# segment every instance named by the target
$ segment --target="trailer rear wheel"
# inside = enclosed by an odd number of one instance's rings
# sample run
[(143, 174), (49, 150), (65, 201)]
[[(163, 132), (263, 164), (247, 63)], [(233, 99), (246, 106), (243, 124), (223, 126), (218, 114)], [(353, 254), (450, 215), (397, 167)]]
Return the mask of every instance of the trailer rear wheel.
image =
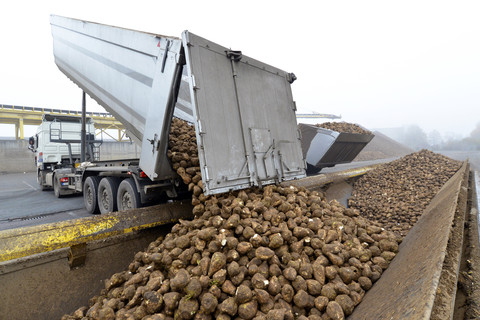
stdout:
[(118, 189), (117, 198), (118, 210), (120, 211), (138, 208), (141, 207), (140, 195), (139, 194), (135, 183), (133, 179), (129, 178), (123, 180), (120, 184)]
[(99, 214), (99, 209), (97, 196), (100, 179), (98, 176), (90, 176), (86, 178), (84, 183), (83, 194), (85, 207), (88, 213), (93, 214)]
[(111, 177), (105, 177), (101, 179), (98, 188), (98, 203), (99, 209), (101, 214), (117, 211), (117, 192), (119, 187), (120, 179)]

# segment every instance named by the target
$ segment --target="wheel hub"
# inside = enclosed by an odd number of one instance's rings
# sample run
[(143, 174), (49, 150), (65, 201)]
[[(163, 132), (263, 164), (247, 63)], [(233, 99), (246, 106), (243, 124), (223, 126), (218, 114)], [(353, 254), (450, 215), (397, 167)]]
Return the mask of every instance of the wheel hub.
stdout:
[(92, 192), (91, 188), (87, 188), (86, 193), (86, 199), (89, 205), (92, 205), (93, 203), (93, 199)]
[(132, 204), (132, 200), (130, 194), (127, 192), (125, 192), (122, 196), (122, 203), (123, 209), (131, 209), (133, 208)]
[(108, 210), (109, 208), (110, 203), (108, 193), (107, 194), (106, 189), (103, 189), (101, 193), (101, 202), (104, 209)]

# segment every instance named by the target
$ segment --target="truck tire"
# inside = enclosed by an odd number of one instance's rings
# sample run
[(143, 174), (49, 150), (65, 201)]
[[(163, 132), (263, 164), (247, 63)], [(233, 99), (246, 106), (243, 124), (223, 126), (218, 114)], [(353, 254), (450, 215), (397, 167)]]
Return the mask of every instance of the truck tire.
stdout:
[(86, 209), (88, 213), (93, 214), (99, 214), (99, 209), (97, 196), (100, 179), (98, 176), (88, 176), (85, 180), (83, 187), (83, 191), (84, 203)]
[(49, 188), (48, 187), (44, 185), (44, 175), (42, 171), (38, 170), (37, 177), (37, 182), (41, 191), (45, 191)]
[(117, 211), (117, 193), (119, 186), (120, 182), (120, 178), (105, 177), (100, 180), (98, 187), (98, 202), (99, 210), (101, 214)]
[(120, 183), (117, 194), (117, 199), (118, 211), (122, 211), (141, 207), (140, 195), (139, 194), (135, 183), (132, 178), (127, 178), (129, 179), (125, 179)]
[(62, 198), (64, 196), (61, 192), (60, 180), (56, 174), (53, 179), (53, 184), (54, 194), (56, 198)]

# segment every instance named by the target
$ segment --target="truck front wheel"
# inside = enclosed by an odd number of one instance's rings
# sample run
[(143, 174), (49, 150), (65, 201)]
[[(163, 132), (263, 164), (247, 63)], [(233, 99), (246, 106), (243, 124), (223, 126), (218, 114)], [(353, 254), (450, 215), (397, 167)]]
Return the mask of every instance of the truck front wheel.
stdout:
[(53, 185), (54, 193), (55, 197), (60, 198), (64, 197), (63, 196), (63, 194), (61, 192), (60, 180), (57, 175), (55, 175), (53, 180)]
[(38, 169), (37, 178), (37, 182), (41, 191), (44, 191), (48, 189), (45, 185), (44, 182), (44, 175), (43, 171), (39, 170)]
[(97, 196), (100, 179), (98, 176), (90, 176), (85, 179), (83, 190), (84, 204), (88, 213), (93, 214), (99, 214), (99, 209)]
[(138, 208), (142, 206), (141, 205), (140, 196), (138, 192), (134, 181), (130, 178), (123, 180), (120, 184), (118, 190), (117, 196), (117, 200), (118, 210), (120, 211)]
[(117, 191), (119, 187), (120, 179), (111, 177), (105, 177), (101, 179), (98, 188), (98, 202), (100, 213), (103, 214), (116, 211), (117, 209)]

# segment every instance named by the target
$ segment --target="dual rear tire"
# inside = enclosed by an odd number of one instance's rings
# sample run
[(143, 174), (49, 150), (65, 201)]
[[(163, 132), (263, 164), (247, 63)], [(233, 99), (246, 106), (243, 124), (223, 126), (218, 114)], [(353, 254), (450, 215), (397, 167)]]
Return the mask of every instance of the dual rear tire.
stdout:
[(120, 178), (110, 177), (89, 176), (85, 179), (83, 191), (85, 209), (91, 214), (102, 214), (110, 212), (127, 210), (141, 207), (140, 197), (135, 183), (133, 179), (129, 178), (122, 180)]
[(103, 177), (100, 181), (98, 188), (98, 194), (97, 198), (98, 202), (99, 210), (101, 214), (117, 211), (117, 191), (121, 180), (119, 178), (107, 177)]
[(98, 189), (100, 181), (100, 177), (96, 176), (90, 176), (85, 179), (84, 183), (83, 190), (84, 205), (88, 213), (93, 214), (99, 214), (98, 197)]
[(120, 183), (117, 194), (117, 200), (118, 210), (120, 211), (133, 209), (141, 207), (141, 202), (139, 193), (138, 193), (136, 185), (134, 180), (130, 178), (125, 179)]

